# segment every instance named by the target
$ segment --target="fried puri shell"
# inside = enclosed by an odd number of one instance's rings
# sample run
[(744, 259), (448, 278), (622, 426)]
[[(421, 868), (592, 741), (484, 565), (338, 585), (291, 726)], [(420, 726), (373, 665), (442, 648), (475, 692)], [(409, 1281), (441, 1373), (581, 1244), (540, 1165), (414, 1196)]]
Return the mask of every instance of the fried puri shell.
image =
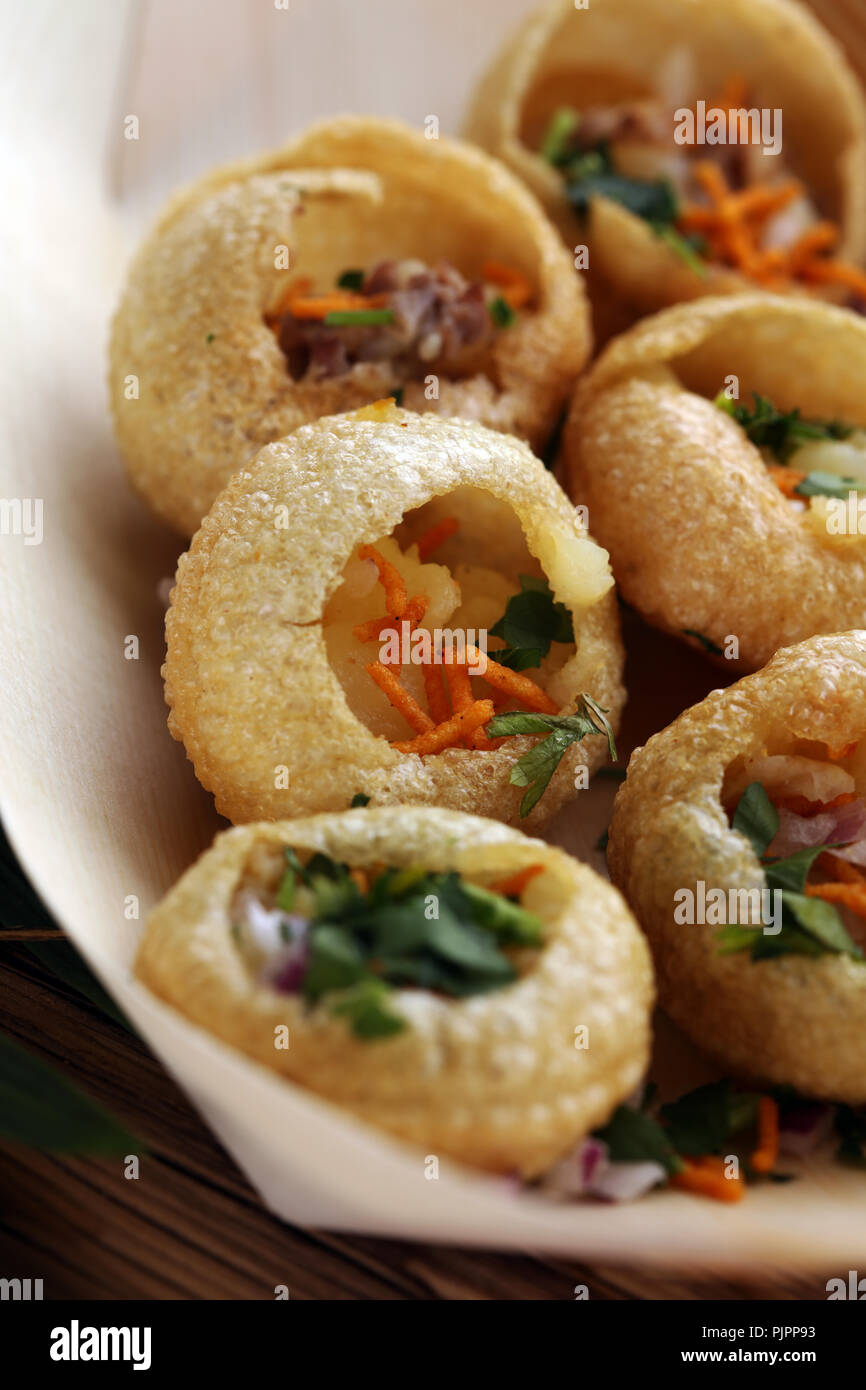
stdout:
[(674, 923), (674, 893), (704, 879), (707, 891), (761, 888), (764, 873), (746, 838), (731, 829), (720, 798), (726, 770), (735, 760), (788, 749), (798, 739), (841, 746), (866, 734), (866, 630), (815, 637), (778, 653), (766, 668), (706, 697), (632, 755), (626, 781), (616, 797), (607, 856), (613, 881), (624, 893), (649, 939), (657, 972), (660, 1002), (677, 1024), (702, 1048), (728, 1070), (763, 1083), (789, 1085), (807, 1095), (860, 1105), (866, 1102), (866, 965), (844, 955), (799, 956), (753, 961), (748, 953), (718, 955), (715, 926)]
[[(443, 138), (433, 140), (397, 121), (344, 117), (322, 122), (279, 150), (214, 171), (174, 198), (133, 262), (112, 330), (110, 386), (117, 438), (133, 485), (156, 512), (189, 536), (232, 473), (262, 447), (304, 423), (375, 400), (391, 389), (378, 367), (363, 364), (344, 377), (308, 382), (292, 380), (282, 351), (264, 319), (294, 275), (310, 276), (316, 288), (327, 289), (347, 267), (368, 267), (387, 257), (450, 261), (472, 279), (486, 260), (498, 260), (525, 274), (533, 285), (534, 303), (496, 336), (488, 370), (460, 380), (440, 376), (438, 399), (428, 400), (424, 381), (407, 383), (403, 402), (414, 410), (473, 418), (542, 447), (589, 352), (591, 333), (582, 283), (536, 200), (503, 166), (466, 144)], [(275, 253), (282, 245), (291, 251), (290, 269), (275, 269)]]
[[(428, 757), (398, 752), (354, 715), (328, 657), (322, 619), (354, 548), (391, 534), (408, 512), (426, 505), (463, 516), (450, 494), (469, 486), (476, 511), (472, 559), (506, 574), (516, 591), (525, 548), (537, 559), (555, 595), (573, 614), (577, 648), (550, 685), (567, 714), (582, 691), (593, 695), (616, 727), (624, 699), (618, 615), (606, 554), (591, 540), (559, 486), (523, 443), (475, 424), (408, 412), (386, 403), (353, 414), (322, 419), (263, 449), (249, 467), (238, 472), (216, 502), (180, 563), (166, 623), (167, 654), (164, 672), (170, 731), (183, 742), (201, 783), (215, 794), (217, 809), (235, 823), (346, 809), (355, 793), (366, 793), (375, 805), (408, 802), (439, 805), (517, 822), (522, 791), (508, 782), (513, 763), (536, 741), (530, 736), (511, 737), (491, 752), (456, 747)], [(525, 825), (539, 826), (574, 793), (575, 768), (582, 763), (592, 772), (607, 758), (606, 740), (599, 734), (572, 745)], [(287, 789), (276, 774), (281, 767), (290, 772)]]
[(573, 500), (588, 505), (591, 532), (608, 549), (620, 591), (652, 624), (678, 636), (697, 631), (723, 651), (730, 634), (739, 640), (739, 670), (755, 670), (777, 650), (813, 634), (866, 625), (866, 536), (833, 536), (820, 510), (821, 498), (802, 510), (785, 498), (743, 430), (711, 401), (732, 374), (739, 380), (739, 401), (750, 404), (755, 391), (785, 410), (799, 408), (803, 416), (866, 425), (866, 323), (861, 317), (825, 304), (756, 293), (674, 307), (648, 319), (610, 344), (578, 389), (563, 437), (564, 471)]
[[(648, 1063), (653, 978), (644, 941), (620, 896), (594, 872), (560, 851), (489, 821), (448, 811), (410, 806), (359, 810), (282, 823), (250, 825), (221, 834), (150, 916), (134, 969), (147, 986), (194, 1021), (291, 1081), (296, 1081), (395, 1136), (478, 1167), (533, 1176), (543, 1172), (583, 1134), (602, 1122), (639, 1081)], [(545, 867), (524, 892), (524, 903), (546, 923), (546, 942), (522, 978), (508, 988), (460, 1000), (402, 988), (389, 996), (389, 1008), (405, 1017), (409, 1027), (387, 1040), (361, 1041), (323, 1004), (312, 1008), (298, 996), (277, 993), (253, 979), (231, 935), (230, 903), (253, 848), (288, 844), (300, 851), (320, 851), (360, 867), (421, 865), (432, 871), (456, 870), (489, 883), (531, 864)], [(289, 1027), (289, 1048), (274, 1048), (275, 1029)], [(575, 1028), (587, 1027), (589, 1047), (575, 1048)]]
[[(742, 291), (748, 283), (734, 271), (710, 267), (703, 277), (692, 270), (639, 218), (609, 199), (594, 198), (587, 225), (576, 218), (566, 199), (560, 174), (534, 151), (552, 114), (560, 106), (588, 107), (662, 94), (673, 112), (700, 97), (712, 104), (732, 75), (742, 76), (755, 96), (750, 106), (783, 110), (783, 152), (788, 166), (839, 229), (838, 256), (858, 262), (866, 252), (866, 104), (842, 50), (806, 8), (787, 0), (653, 0), (596, 0), (581, 10), (570, 0), (553, 0), (526, 19), (481, 82), (470, 110), (465, 133), (515, 170), (536, 193), (570, 245), (587, 244), (595, 299), (613, 295), (642, 314), (685, 299)], [(676, 70), (680, 52), (688, 57), (694, 90), (679, 91)]]

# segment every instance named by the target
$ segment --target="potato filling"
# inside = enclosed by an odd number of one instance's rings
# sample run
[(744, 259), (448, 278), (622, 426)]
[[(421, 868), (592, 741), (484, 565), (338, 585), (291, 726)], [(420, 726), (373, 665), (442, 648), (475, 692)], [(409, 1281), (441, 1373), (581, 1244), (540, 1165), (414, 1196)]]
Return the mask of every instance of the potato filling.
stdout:
[(372, 731), (391, 740), (399, 750), (424, 756), (456, 745), (485, 751), (498, 745), (484, 730), (495, 713), (521, 709), (554, 716), (559, 707), (556, 677), (575, 650), (572, 614), (557, 602), (522, 540), (520, 558), (508, 576), (490, 564), (476, 562), (475, 547), (463, 534), (460, 518), (438, 506), (405, 520), (395, 535), (356, 548), (345, 568), (342, 583), (327, 606), (323, 621), (329, 657), (353, 710)]

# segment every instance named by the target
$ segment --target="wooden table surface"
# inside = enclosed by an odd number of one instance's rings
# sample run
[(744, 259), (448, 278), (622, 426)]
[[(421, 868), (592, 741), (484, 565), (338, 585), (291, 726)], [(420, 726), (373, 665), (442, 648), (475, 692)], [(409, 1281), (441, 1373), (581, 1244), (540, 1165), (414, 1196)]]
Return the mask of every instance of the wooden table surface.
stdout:
[[(120, 1161), (51, 1156), (0, 1142), (0, 1275), (43, 1278), (46, 1299), (272, 1299), (275, 1284), (287, 1284), (292, 1298), (325, 1300), (384, 1299), (572, 1299), (575, 1284), (586, 1284), (593, 1299), (822, 1299), (824, 1277), (779, 1277), (772, 1280), (716, 1279), (637, 1268), (595, 1266), (529, 1253), (521, 1256), (347, 1236), (290, 1227), (268, 1213), (237, 1168), (143, 1044), (58, 976), (24, 944), (0, 933), (0, 1028), (52, 1063), (118, 1116), (147, 1146), (138, 1181), (125, 1180)], [(866, 77), (866, 5), (863, 0), (813, 0), (813, 8), (842, 42), (861, 77)], [(47, 925), (47, 916), (18, 873), (8, 846), (0, 846), (0, 920), (6, 928)]]

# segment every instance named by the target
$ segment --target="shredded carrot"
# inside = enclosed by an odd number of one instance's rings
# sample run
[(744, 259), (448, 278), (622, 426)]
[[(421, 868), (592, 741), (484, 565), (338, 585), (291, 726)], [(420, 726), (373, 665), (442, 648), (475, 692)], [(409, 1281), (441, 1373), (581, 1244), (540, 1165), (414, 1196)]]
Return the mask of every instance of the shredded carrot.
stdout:
[(725, 1202), (738, 1202), (745, 1194), (745, 1187), (742, 1177), (729, 1177), (725, 1175), (725, 1160), (719, 1157), (708, 1156), (695, 1159), (684, 1159), (684, 1170), (670, 1178), (670, 1185), (678, 1189)]
[[(358, 641), (362, 643), (379, 639), (384, 631), (392, 627), (395, 621), (395, 617), (389, 613), (381, 618), (375, 618), (356, 625), (353, 629), (353, 634)], [(416, 595), (407, 600), (404, 610), (400, 616), (400, 620), (409, 622), (412, 629), (423, 619), (428, 605), (428, 595)]]
[(419, 735), (427, 734), (436, 727), (433, 720), (423, 711), (414, 698), (389, 668), (380, 662), (373, 662), (366, 665), (365, 669), (376, 684), (383, 692), (391, 703)]
[(334, 290), (325, 294), (316, 296), (297, 296), (289, 301), (288, 311), (294, 318), (303, 319), (319, 320), (334, 312), (350, 312), (384, 307), (387, 299), (385, 294), (363, 295), (347, 290)]
[(767, 466), (768, 474), (784, 496), (790, 499), (798, 498), (795, 489), (806, 478), (806, 473), (783, 465), (771, 464)]
[(464, 737), (490, 720), (493, 716), (494, 708), (491, 700), (480, 700), (474, 702), (472, 706), (431, 729), (414, 740), (403, 742), (396, 742), (390, 745), (400, 752), (417, 754), (422, 756), (437, 753), (460, 742)]
[(312, 280), (308, 277), (300, 277), (287, 286), (273, 310), (265, 315), (266, 322), (272, 327), (276, 326), (285, 315), (291, 312), (291, 306), (294, 300), (308, 293), (312, 286)]
[(732, 74), (726, 78), (724, 85), (717, 99), (712, 102), (707, 102), (707, 109), (718, 106), (724, 110), (738, 109), (745, 104), (748, 94), (748, 82), (742, 74)]
[(775, 1100), (766, 1095), (759, 1098), (758, 1125), (758, 1144), (751, 1156), (750, 1163), (755, 1172), (768, 1173), (772, 1171), (778, 1158), (779, 1148), (779, 1107)]
[(843, 883), (866, 885), (866, 875), (861, 868), (828, 851), (824, 851), (817, 859), (816, 868)]
[(856, 793), (841, 793), (836, 797), (829, 801), (812, 800), (800, 794), (784, 797), (774, 798), (774, 805), (778, 808), (787, 809), (799, 815), (809, 817), (832, 810), (837, 809), (852, 802), (856, 799)]
[(805, 884), (805, 894), (810, 897), (818, 898), (831, 903), (838, 903), (848, 908), (860, 917), (866, 918), (866, 882), (837, 882), (821, 884)]
[(431, 716), (437, 725), (446, 722), (451, 715), (443, 681), (443, 669), (441, 665), (431, 662), (422, 664), (422, 671), (428, 704)]
[(521, 898), (525, 889), (533, 878), (544, 872), (544, 864), (532, 864), (504, 879), (498, 881), (491, 886), (492, 890), (507, 897)]
[(858, 740), (838, 745), (827, 745), (827, 750), (829, 758), (834, 761), (838, 761), (846, 759), (854, 753), (858, 745)]
[(416, 540), (420, 562), (425, 562), (432, 552), (459, 529), (459, 523), (456, 517), (448, 516), (433, 525)]
[(405, 582), (396, 567), (371, 545), (362, 545), (358, 552), (360, 559), (371, 559), (376, 565), (379, 575), (379, 579), (385, 591), (386, 611), (393, 617), (403, 617), (408, 602)]
[(788, 268), (795, 274), (818, 253), (830, 250), (838, 240), (838, 231), (834, 224), (824, 220), (803, 232), (787, 250)]
[(807, 279), (816, 283), (837, 283), (845, 286), (859, 296), (866, 299), (866, 272), (856, 267), (837, 260), (815, 260), (802, 267), (801, 274)]
[(514, 309), (521, 309), (531, 300), (533, 292), (531, 281), (524, 273), (506, 264), (493, 260), (488, 260), (482, 265), (481, 272), (483, 279), (502, 288), (502, 298)]
[(472, 665), (483, 665), (486, 659), (486, 667), (483, 678), (492, 686), (507, 693), (530, 710), (543, 713), (556, 714), (558, 707), (534, 681), (518, 672), (499, 664), (488, 655), (486, 657), (474, 646), (467, 644), (465, 652), (467, 662)]

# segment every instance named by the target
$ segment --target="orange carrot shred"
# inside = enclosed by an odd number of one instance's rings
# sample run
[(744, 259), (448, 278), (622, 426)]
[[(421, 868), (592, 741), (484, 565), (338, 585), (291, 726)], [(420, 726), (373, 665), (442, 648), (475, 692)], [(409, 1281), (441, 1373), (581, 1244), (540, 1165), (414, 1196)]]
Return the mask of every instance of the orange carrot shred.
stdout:
[(392, 743), (392, 747), (403, 753), (414, 753), (422, 756), (440, 752), (449, 747), (455, 746), (462, 738), (490, 720), (494, 711), (492, 702), (488, 700), (474, 701), (473, 705), (411, 741)]
[(297, 296), (289, 301), (288, 311), (295, 318), (316, 320), (323, 319), (332, 312), (342, 312), (380, 308), (384, 306), (387, 297), (383, 294), (373, 295), (364, 295), (346, 290), (335, 290), (319, 296)]
[(416, 540), (420, 562), (425, 562), (431, 553), (459, 529), (459, 523), (456, 517), (448, 516), (433, 525)]
[(781, 492), (789, 499), (796, 499), (798, 496), (795, 489), (806, 478), (806, 473), (783, 465), (772, 464), (767, 466), (768, 474)]
[(767, 1173), (771, 1172), (778, 1158), (779, 1146), (779, 1106), (771, 1097), (763, 1096), (759, 1100), (758, 1125), (758, 1145), (750, 1159), (751, 1166), (757, 1173)]
[(699, 1159), (683, 1159), (684, 1167), (683, 1171), (671, 1177), (670, 1185), (681, 1190), (727, 1202), (737, 1202), (746, 1194), (742, 1177), (726, 1177), (725, 1172), (725, 1160), (712, 1156), (707, 1156)]
[(848, 908), (860, 917), (866, 918), (866, 882), (835, 882), (837, 883), (805, 884), (805, 894), (810, 897), (818, 898), (831, 903), (839, 903)]
[(489, 656), (485, 656), (474, 646), (467, 644), (465, 650), (466, 660), (470, 665), (483, 666), (486, 659), (483, 678), (492, 686), (507, 693), (530, 710), (544, 713), (555, 714), (558, 707), (542, 689), (534, 681), (518, 672), (499, 664)]
[(491, 885), (492, 891), (502, 894), (503, 896), (520, 898), (530, 881), (539, 874), (544, 872), (544, 864), (532, 864), (516, 872), (510, 876)]
[(376, 565), (379, 575), (379, 579), (385, 591), (386, 611), (393, 617), (403, 617), (407, 603), (407, 593), (405, 583), (398, 569), (374, 547), (370, 545), (362, 545), (358, 552), (360, 559), (371, 559)]
[(431, 662), (422, 664), (422, 672), (430, 714), (437, 725), (447, 721), (451, 713), (444, 687), (442, 666)]
[(435, 729), (434, 721), (423, 711), (414, 698), (389, 668), (380, 662), (373, 662), (366, 665), (365, 669), (376, 684), (383, 692), (391, 703), (420, 736)]
[[(396, 618), (392, 615), (387, 613), (384, 617), (371, 619), (356, 625), (353, 629), (353, 636), (362, 643), (379, 639), (384, 631), (393, 626)], [(413, 629), (423, 619), (428, 603), (428, 595), (417, 595), (408, 599), (403, 612), (400, 616), (401, 621), (408, 621)]]
[(488, 260), (482, 265), (481, 273), (484, 280), (501, 287), (503, 297), (512, 308), (517, 309), (524, 307), (531, 300), (533, 291), (531, 281), (522, 271), (496, 260)]

